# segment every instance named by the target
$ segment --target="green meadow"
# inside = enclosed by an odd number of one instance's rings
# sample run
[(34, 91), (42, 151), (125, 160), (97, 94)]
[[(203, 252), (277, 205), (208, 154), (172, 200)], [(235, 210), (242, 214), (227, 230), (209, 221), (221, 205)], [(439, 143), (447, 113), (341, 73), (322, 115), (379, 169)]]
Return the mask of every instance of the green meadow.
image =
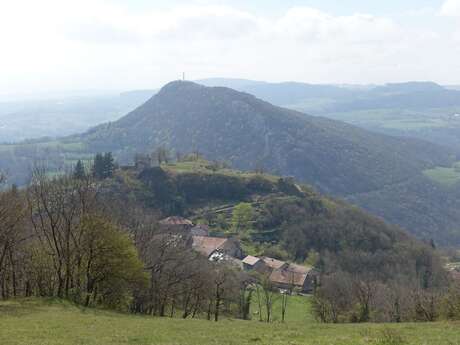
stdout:
[(277, 321), (269, 324), (262, 322), (227, 319), (217, 322), (197, 319), (159, 318), (126, 314), (78, 307), (66, 302), (54, 300), (27, 300), (0, 302), (0, 345), (115, 345), (128, 344), (145, 345), (149, 344), (168, 345), (234, 345), (255, 344), (288, 345), (359, 345), (363, 344), (384, 345), (460, 345), (460, 323), (446, 323), (370, 324), (348, 324), (338, 325), (317, 323), (303, 312), (309, 312), (304, 302), (299, 302), (300, 296), (290, 299), (291, 304), (288, 308), (288, 317), (285, 323)]
[(452, 186), (460, 181), (460, 162), (456, 162), (452, 167), (438, 167), (424, 171), (424, 174), (434, 181), (446, 186)]

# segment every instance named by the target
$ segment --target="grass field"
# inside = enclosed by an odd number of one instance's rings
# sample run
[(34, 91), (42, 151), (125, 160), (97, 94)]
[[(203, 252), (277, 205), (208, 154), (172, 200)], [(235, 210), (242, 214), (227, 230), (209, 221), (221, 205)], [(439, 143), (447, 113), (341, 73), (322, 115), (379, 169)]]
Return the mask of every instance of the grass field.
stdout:
[(129, 344), (142, 345), (152, 344), (171, 345), (234, 345), (257, 344), (290, 345), (360, 345), (364, 344), (383, 345), (460, 345), (460, 323), (406, 324), (384, 325), (359, 324), (333, 325), (316, 324), (311, 320), (288, 321), (284, 324), (277, 322), (270, 324), (255, 321), (223, 320), (216, 323), (204, 320), (188, 320), (137, 316), (98, 310), (79, 308), (68, 303), (59, 301), (25, 300), (0, 303), (0, 345), (113, 345)]
[[(244, 178), (251, 178), (257, 176), (257, 174), (253, 172), (244, 172), (228, 168), (217, 167), (213, 167), (211, 162), (207, 161), (203, 159), (192, 161), (184, 161), (161, 165), (164, 169), (178, 174), (185, 173), (196, 173), (209, 174), (216, 173), (223, 174), (229, 176)], [(276, 182), (279, 177), (270, 174), (264, 173), (263, 176), (266, 179), (272, 182)]]
[(66, 152), (80, 152), (85, 150), (84, 144), (79, 142), (68, 142), (53, 140), (47, 141), (27, 143), (7, 144), (0, 144), (0, 151), (8, 151), (13, 150), (19, 148), (53, 148), (53, 149), (57, 148), (61, 149)]
[(365, 127), (373, 127), (406, 131), (416, 131), (431, 128), (445, 128), (459, 125), (459, 121), (448, 116), (460, 112), (457, 107), (448, 108), (418, 109), (399, 109), (395, 108), (383, 109), (379, 108), (322, 114), (328, 117)]
[(449, 168), (443, 167), (437, 167), (433, 169), (425, 170), (424, 174), (436, 182), (446, 186), (452, 186), (460, 181), (460, 162), (456, 162), (453, 166)]

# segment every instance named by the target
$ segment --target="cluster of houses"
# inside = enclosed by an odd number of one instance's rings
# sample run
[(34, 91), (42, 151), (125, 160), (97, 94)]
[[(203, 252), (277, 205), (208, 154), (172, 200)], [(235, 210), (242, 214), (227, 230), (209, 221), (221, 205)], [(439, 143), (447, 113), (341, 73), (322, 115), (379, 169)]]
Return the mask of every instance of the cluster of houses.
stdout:
[(314, 268), (287, 262), (264, 256), (258, 257), (249, 255), (245, 255), (238, 240), (234, 238), (216, 237), (210, 236), (210, 230), (208, 226), (203, 224), (195, 224), (191, 221), (182, 217), (177, 216), (173, 216), (159, 221), (162, 228), (168, 231), (182, 234), (187, 236), (187, 241), (192, 248), (206, 257), (211, 261), (219, 262), (224, 261), (237, 267), (238, 268), (247, 272), (256, 272), (268, 279), (273, 286), (281, 290), (296, 291), (303, 293), (307, 293), (312, 291), (314, 287), (316, 279)]

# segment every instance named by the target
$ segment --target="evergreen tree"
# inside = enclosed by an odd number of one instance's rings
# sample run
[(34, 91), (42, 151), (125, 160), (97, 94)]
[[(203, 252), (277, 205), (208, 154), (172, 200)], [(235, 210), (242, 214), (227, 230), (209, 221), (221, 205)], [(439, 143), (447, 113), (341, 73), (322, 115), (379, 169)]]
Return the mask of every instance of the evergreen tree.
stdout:
[(115, 168), (114, 160), (113, 156), (111, 152), (108, 152), (104, 154), (103, 159), (103, 178), (108, 178), (113, 177), (113, 175)]
[(101, 153), (97, 153), (94, 159), (92, 170), (93, 176), (94, 177), (97, 179), (103, 179), (104, 177), (104, 158), (102, 154)]
[(78, 160), (78, 161), (74, 169), (73, 175), (75, 179), (83, 179), (86, 175), (85, 169), (83, 164), (81, 160)]

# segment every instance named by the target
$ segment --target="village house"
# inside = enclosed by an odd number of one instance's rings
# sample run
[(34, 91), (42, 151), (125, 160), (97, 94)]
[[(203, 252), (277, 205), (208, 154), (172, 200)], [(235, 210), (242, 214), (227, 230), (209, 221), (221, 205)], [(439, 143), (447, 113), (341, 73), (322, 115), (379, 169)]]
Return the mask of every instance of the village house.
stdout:
[(179, 232), (188, 232), (192, 229), (194, 225), (193, 222), (185, 218), (178, 216), (172, 216), (166, 218), (159, 221), (160, 226), (164, 231)]
[(268, 275), (268, 279), (276, 288), (293, 292), (294, 290), (305, 293), (310, 291), (314, 288), (315, 282), (315, 276), (312, 268), (283, 261), (268, 257), (258, 257), (247, 255), (242, 261), (244, 270), (249, 271), (254, 271)]
[(234, 239), (230, 238), (223, 238), (203, 236), (192, 236), (192, 248), (209, 258), (216, 253), (221, 253), (237, 259), (241, 258), (243, 253), (238, 241)]
[(209, 226), (202, 224), (194, 225), (192, 221), (179, 216), (171, 216), (160, 221), (160, 226), (164, 231), (169, 233), (170, 240), (178, 240), (177, 235), (183, 240), (192, 248), (203, 255), (211, 261), (218, 262), (226, 262), (238, 268), (248, 272), (253, 271), (267, 276), (274, 287), (291, 292), (296, 291), (305, 293), (312, 291), (315, 285), (316, 276), (312, 268), (295, 264), (264, 256), (258, 257), (249, 255), (244, 257), (239, 241), (233, 238), (209, 237)]
[(266, 271), (270, 269), (269, 268), (262, 259), (254, 256), (248, 255), (242, 260), (243, 268), (243, 269), (247, 271), (251, 271), (253, 270), (258, 272), (261, 273), (268, 272)]
[(259, 257), (263, 260), (264, 264), (272, 270), (281, 269), (285, 268), (288, 264), (284, 261), (278, 260), (273, 258), (262, 256), (263, 257)]
[(228, 255), (222, 252), (217, 250), (210, 255), (208, 259), (211, 261), (216, 262), (222, 262), (228, 264), (238, 269), (243, 270), (243, 265), (242, 260), (236, 258)]
[(313, 271), (311, 267), (307, 267), (295, 264), (289, 264), (279, 269), (273, 270), (269, 277), (270, 282), (280, 289), (287, 290), (291, 292), (295, 290), (299, 291), (304, 293), (309, 292), (314, 289), (314, 278)]
[(204, 224), (197, 224), (196, 226), (192, 227), (190, 231), (192, 236), (209, 236), (209, 226)]
[(155, 242), (161, 246), (175, 247), (184, 246), (184, 244), (186, 248), (192, 248), (192, 238), (189, 234), (177, 233), (165, 232), (156, 234), (152, 237), (151, 241)]

